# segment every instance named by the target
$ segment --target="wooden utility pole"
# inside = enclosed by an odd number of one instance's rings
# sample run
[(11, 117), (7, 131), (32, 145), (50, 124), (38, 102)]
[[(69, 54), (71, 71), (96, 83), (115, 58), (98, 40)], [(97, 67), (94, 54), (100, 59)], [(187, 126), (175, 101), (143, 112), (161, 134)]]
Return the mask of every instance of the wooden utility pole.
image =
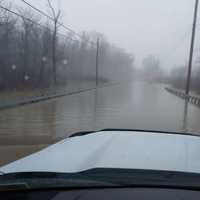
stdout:
[(55, 9), (52, 5), (52, 1), (51, 0), (47, 0), (48, 4), (49, 7), (52, 13), (52, 15), (51, 13), (53, 19), (54, 25), (54, 27), (52, 39), (52, 58), (53, 72), (53, 76), (55, 86), (57, 82), (57, 60), (56, 56), (57, 48), (57, 35), (59, 23), (59, 19), (61, 15), (61, 10), (59, 9), (57, 13)]
[(97, 40), (97, 45), (96, 58), (96, 87), (98, 87), (99, 83), (99, 37)]
[(193, 21), (192, 33), (191, 42), (190, 50), (189, 61), (188, 68), (187, 79), (186, 88), (186, 92), (185, 92), (187, 96), (189, 95), (191, 82), (191, 78), (192, 66), (193, 60), (194, 44), (195, 40), (196, 28), (197, 20), (198, 10), (199, 0), (195, 0), (194, 16)]

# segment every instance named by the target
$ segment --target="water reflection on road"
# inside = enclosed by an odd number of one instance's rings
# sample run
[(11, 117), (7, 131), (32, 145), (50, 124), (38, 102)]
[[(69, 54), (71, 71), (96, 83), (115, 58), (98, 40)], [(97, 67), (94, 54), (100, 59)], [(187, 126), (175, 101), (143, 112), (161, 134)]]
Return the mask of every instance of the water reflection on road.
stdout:
[[(182, 131), (186, 129), (191, 132), (200, 132), (200, 110), (199, 108), (189, 104), (188, 109), (188, 113), (187, 120), (184, 116), (184, 110), (185, 102), (177, 97), (165, 91), (164, 85), (145, 83), (133, 83), (116, 84), (115, 86), (101, 88), (83, 93), (56, 99), (44, 102), (6, 110), (0, 112), (0, 158), (8, 149), (8, 147), (21, 147), (20, 156), (16, 156), (12, 151), (6, 160), (0, 161), (0, 165), (11, 160), (32, 152), (45, 146), (66, 137), (75, 132), (89, 130), (95, 130), (107, 128), (160, 130), (165, 131)], [(30, 147), (34, 147), (29, 152), (25, 149)]]

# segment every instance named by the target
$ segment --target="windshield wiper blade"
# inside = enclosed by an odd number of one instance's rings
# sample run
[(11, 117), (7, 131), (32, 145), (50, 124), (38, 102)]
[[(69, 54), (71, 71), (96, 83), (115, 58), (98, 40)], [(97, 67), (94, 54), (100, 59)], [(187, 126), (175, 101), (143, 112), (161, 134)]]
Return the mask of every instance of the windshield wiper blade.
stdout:
[(152, 187), (190, 189), (200, 189), (200, 174), (193, 173), (177, 172), (153, 170), (129, 169), (122, 169), (101, 168), (97, 169), (93, 169), (77, 173), (55, 173), (37, 172), (23, 173), (7, 174), (0, 177), (0, 184), (21, 183), (26, 183), (31, 189), (35, 189), (58, 188), (68, 188), (66, 189), (75, 188), (102, 188), (135, 187)]
[(175, 171), (152, 170), (142, 169), (128, 169), (106, 168), (95, 168), (97, 169), (93, 169), (81, 172), (78, 174), (82, 174), (85, 177), (87, 177), (92, 180), (104, 181), (106, 182), (115, 184), (118, 187), (140, 187), (144, 186), (151, 187), (157, 187), (180, 188), (196, 188), (200, 189), (200, 174), (196, 173), (181, 172)]
[(41, 188), (39, 189), (45, 188), (43, 189), (50, 188), (75, 188), (106, 187), (115, 187), (120, 185), (104, 180), (95, 179), (95, 177), (86, 175), (87, 174), (81, 173), (63, 173), (43, 172), (24, 172), (20, 173), (15, 173), (5, 174), (1, 176), (0, 177), (0, 185), (5, 186), (6, 189), (6, 185), (10, 187), (10, 185), (16, 186), (15, 190), (22, 189), (18, 187), (18, 183), (25, 183), (27, 187), (23, 189), (36, 189)]
[(18, 190), (16, 191), (21, 190), (25, 190), (30, 189), (29, 185), (26, 183), (10, 183), (6, 184), (0, 184), (0, 192), (3, 191), (13, 191), (13, 190), (15, 191)]

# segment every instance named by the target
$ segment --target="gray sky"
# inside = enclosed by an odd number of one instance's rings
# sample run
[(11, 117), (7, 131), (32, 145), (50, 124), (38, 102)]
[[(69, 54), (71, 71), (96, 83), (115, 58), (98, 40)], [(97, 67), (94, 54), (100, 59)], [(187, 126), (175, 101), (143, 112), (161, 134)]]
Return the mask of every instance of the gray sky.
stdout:
[[(55, 4), (60, 6), (63, 12), (63, 16), (62, 19), (65, 24), (78, 31), (91, 31), (95, 30), (104, 33), (110, 41), (119, 46), (126, 49), (130, 53), (135, 55), (137, 62), (136, 61), (138, 67), (143, 57), (149, 54), (153, 54), (159, 57), (164, 68), (169, 69), (176, 65), (185, 64), (188, 59), (188, 53), (191, 31), (191, 27), (193, 14), (194, 0), (53, 0)], [(27, 1), (40, 8), (45, 10), (46, 0), (27, 0)], [(197, 52), (199, 43), (198, 40), (195, 49), (195, 55)], [(198, 26), (197, 35), (197, 39), (200, 31), (200, 26)], [(21, 0), (15, 0), (18, 5)]]

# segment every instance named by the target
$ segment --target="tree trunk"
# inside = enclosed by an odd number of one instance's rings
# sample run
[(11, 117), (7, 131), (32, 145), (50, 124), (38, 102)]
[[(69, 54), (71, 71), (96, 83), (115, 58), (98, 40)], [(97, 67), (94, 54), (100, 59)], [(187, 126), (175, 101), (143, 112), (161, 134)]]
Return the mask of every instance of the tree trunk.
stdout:
[(54, 83), (56, 86), (57, 82), (57, 78), (56, 63), (56, 44), (57, 40), (56, 42), (57, 30), (57, 24), (55, 21), (54, 27), (55, 25), (54, 30), (53, 38), (52, 51), (52, 58), (53, 72)]

